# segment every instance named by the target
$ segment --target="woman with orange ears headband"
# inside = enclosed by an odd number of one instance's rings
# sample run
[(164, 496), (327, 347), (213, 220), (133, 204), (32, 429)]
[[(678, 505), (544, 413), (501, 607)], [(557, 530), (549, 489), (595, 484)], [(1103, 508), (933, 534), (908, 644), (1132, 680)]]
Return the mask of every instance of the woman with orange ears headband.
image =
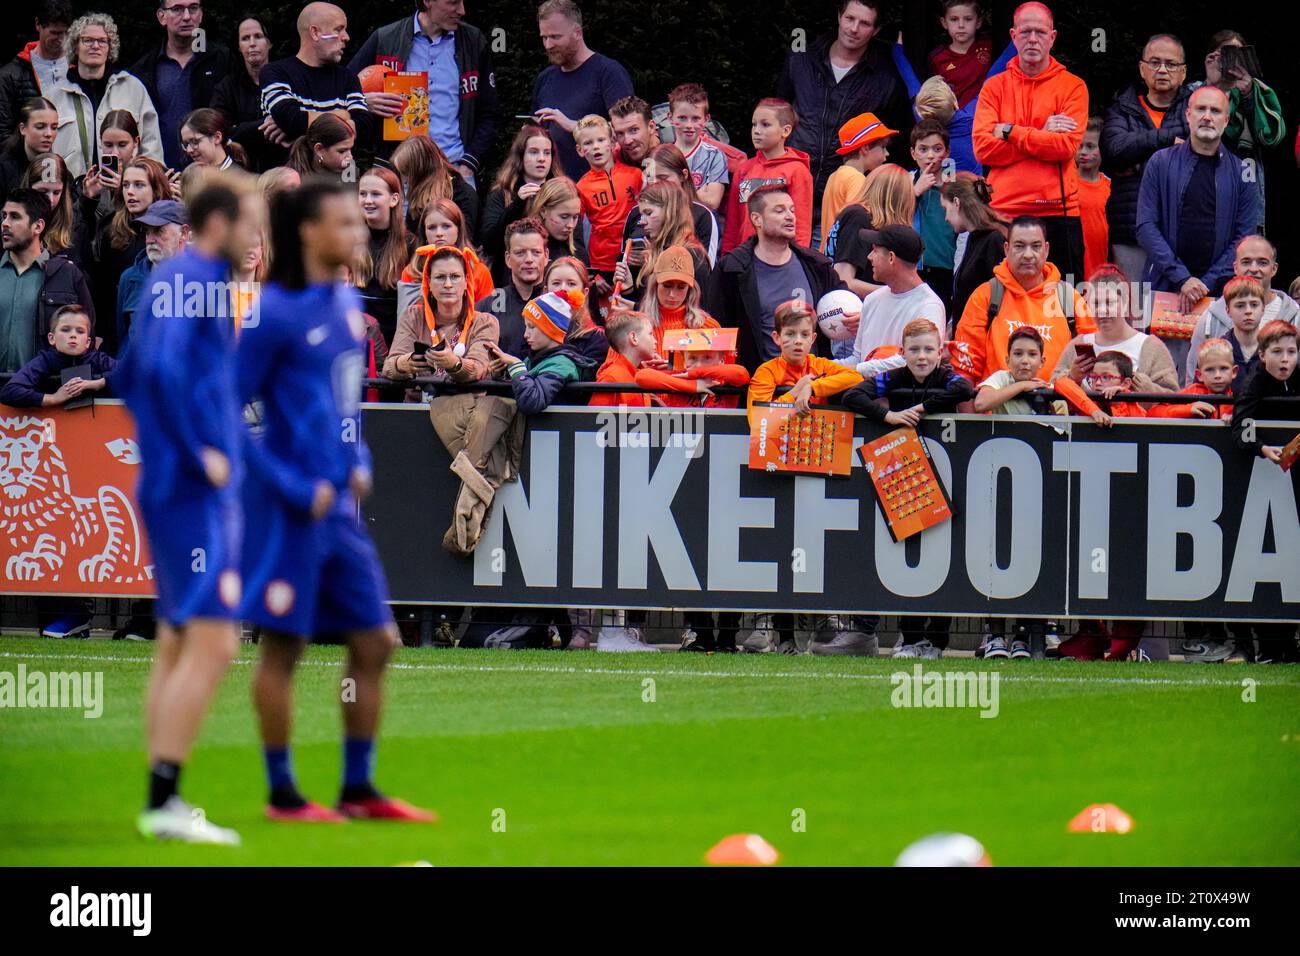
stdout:
[(418, 248), (408, 273), (416, 272), (420, 282), (419, 297), (401, 312), (394, 341), (383, 370), (385, 376), (398, 380), (428, 375), (460, 383), (477, 381), (488, 377), (491, 357), (488, 345), (499, 342), (499, 324), (493, 315), (475, 311), (468, 285), (472, 254), (453, 245)]

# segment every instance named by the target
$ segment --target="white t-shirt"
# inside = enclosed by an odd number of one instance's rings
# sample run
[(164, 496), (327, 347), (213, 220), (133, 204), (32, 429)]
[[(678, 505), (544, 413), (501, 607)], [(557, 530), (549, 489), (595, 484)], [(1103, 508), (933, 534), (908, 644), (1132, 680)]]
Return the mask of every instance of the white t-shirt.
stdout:
[(938, 328), (942, 342), (946, 340), (946, 312), (943, 302), (929, 286), (923, 282), (907, 292), (895, 295), (886, 285), (872, 292), (865, 299), (853, 352), (853, 366), (861, 362), (876, 348), (882, 345), (902, 346), (902, 331), (910, 321), (920, 318), (930, 319)]
[(842, 67), (838, 67), (832, 61), (831, 67), (836, 83), (841, 81), (853, 67), (852, 66)]
[(1135, 371), (1139, 369), (1140, 356), (1144, 343), (1148, 337), (1147, 333), (1137, 332), (1122, 343), (1103, 346), (1096, 344), (1096, 333), (1086, 333), (1080, 336), (1079, 340), (1086, 344), (1093, 344), (1096, 355), (1106, 351), (1118, 351), (1128, 356), (1131, 360)]
[[(1033, 414), (1032, 407), (1026, 398), (1017, 397), (1009, 400), (999, 407), (990, 410), (990, 414), (1004, 414), (1027, 415)], [(979, 388), (1002, 389), (1014, 384), (1016, 380), (1010, 371), (1003, 369), (995, 372), (979, 384)]]

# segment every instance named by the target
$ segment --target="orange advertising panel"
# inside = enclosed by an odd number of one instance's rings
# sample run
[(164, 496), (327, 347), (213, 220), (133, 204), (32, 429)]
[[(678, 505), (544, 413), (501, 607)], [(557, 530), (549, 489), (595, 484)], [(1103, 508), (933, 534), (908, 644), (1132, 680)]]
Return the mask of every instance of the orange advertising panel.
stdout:
[(132, 419), (123, 404), (101, 402), (71, 412), (59, 409), (17, 409), (0, 405), (0, 594), (64, 594), (98, 596), (153, 596), (153, 571), (135, 498), (140, 460)]
[(900, 428), (859, 447), (859, 454), (873, 483), (890, 532), (896, 543), (953, 517), (945, 490), (934, 472), (928, 451), (913, 428)]
[(754, 402), (750, 413), (751, 427), (748, 468), (756, 470), (848, 477), (852, 464), (853, 417), (851, 413), (814, 407), (804, 414), (796, 414), (790, 403), (772, 403)]

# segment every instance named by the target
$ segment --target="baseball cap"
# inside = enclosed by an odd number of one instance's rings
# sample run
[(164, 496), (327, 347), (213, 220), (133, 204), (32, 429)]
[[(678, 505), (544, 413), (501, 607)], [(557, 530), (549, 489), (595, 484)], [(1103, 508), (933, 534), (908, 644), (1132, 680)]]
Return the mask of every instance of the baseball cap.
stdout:
[(157, 227), (169, 224), (175, 224), (179, 225), (188, 224), (188, 216), (183, 203), (173, 200), (160, 200), (151, 204), (146, 211), (134, 220), (140, 224)]
[(837, 154), (844, 155), (855, 151), (875, 141), (897, 133), (897, 131), (888, 127), (872, 113), (868, 112), (854, 117), (841, 126), (839, 130), (840, 147), (836, 150)]
[(924, 241), (915, 230), (908, 226), (890, 224), (879, 230), (863, 229), (860, 234), (862, 239), (866, 244), (885, 248), (904, 260), (911, 263), (919, 262), (925, 249)]
[(654, 274), (657, 282), (664, 282), (670, 280), (680, 280), (693, 288), (696, 284), (694, 269), (694, 264), (689, 252), (683, 246), (671, 246), (663, 251), (656, 260)]

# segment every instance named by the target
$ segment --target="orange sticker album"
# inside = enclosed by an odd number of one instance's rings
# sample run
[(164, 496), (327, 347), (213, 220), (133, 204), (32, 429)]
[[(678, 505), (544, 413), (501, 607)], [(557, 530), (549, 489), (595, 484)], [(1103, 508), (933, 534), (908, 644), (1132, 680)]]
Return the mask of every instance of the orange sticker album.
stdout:
[(1288, 471), (1300, 456), (1300, 434), (1297, 434), (1282, 450), (1280, 465), (1283, 471)]
[(784, 472), (846, 477), (850, 474), (852, 461), (853, 417), (851, 413), (815, 407), (803, 414), (796, 414), (790, 403), (771, 403), (755, 402), (750, 413), (751, 424), (749, 468), (771, 472)]
[(663, 349), (667, 351), (696, 352), (736, 352), (738, 328), (702, 328), (700, 329), (676, 329), (664, 332)]
[(427, 136), (429, 123), (428, 86), (428, 73), (423, 71), (390, 73), (384, 77), (384, 92), (401, 94), (406, 97), (406, 104), (397, 117), (385, 117), (383, 136), (385, 141), (404, 140), (413, 136)]
[(900, 428), (859, 447), (858, 452), (874, 486), (893, 540), (899, 542), (928, 528), (951, 519), (953, 514), (947, 494), (934, 471), (928, 450), (914, 429)]
[(1163, 338), (1190, 339), (1202, 314), (1212, 302), (1212, 298), (1206, 297), (1197, 302), (1190, 313), (1181, 312), (1179, 293), (1173, 292), (1156, 292), (1152, 294), (1151, 317), (1149, 333)]

